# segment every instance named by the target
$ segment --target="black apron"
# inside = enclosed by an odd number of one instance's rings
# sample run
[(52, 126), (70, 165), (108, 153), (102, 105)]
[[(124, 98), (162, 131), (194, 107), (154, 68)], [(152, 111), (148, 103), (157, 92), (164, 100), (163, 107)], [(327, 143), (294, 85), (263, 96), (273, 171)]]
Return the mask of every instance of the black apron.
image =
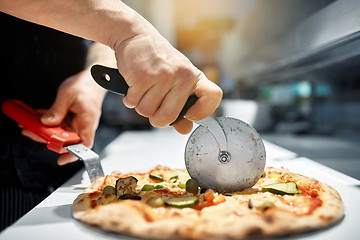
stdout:
[[(31, 23), (0, 13), (1, 35), (0, 39), (1, 45), (1, 70), (0, 103), (9, 98), (23, 101), (33, 108), (49, 108), (55, 100), (57, 89), (62, 81), (84, 69), (87, 52), (91, 42), (80, 38)], [(58, 154), (48, 150), (45, 144), (37, 143), (21, 135), (18, 125), (0, 112), (0, 169), (1, 209), (2, 215), (0, 230), (13, 221), (11, 217), (11, 206), (19, 201), (17, 212), (15, 218), (30, 209), (45, 196), (55, 189), (82, 167), (82, 162), (78, 161), (64, 166), (57, 166)], [(22, 212), (18, 208), (22, 206), (26, 206)], [(26, 198), (31, 203), (24, 203)], [(23, 195), (24, 201), (20, 201)]]

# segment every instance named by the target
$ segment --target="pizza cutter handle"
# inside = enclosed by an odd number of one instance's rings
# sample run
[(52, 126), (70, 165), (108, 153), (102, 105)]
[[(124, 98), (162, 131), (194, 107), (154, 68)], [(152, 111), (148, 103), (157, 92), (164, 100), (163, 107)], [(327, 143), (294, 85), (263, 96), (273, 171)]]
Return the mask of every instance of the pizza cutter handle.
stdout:
[(46, 141), (48, 149), (61, 154), (68, 151), (64, 149), (64, 145), (65, 146), (82, 142), (80, 138), (76, 133), (64, 130), (63, 128), (55, 126), (47, 126), (40, 122), (40, 118), (41, 114), (24, 103), (18, 100), (10, 99), (4, 101), (1, 107), (4, 114), (35, 134)]
[[(129, 87), (124, 78), (119, 72), (117, 68), (111, 68), (100, 65), (93, 65), (91, 68), (91, 74), (95, 81), (102, 87), (106, 89), (111, 92), (125, 96)], [(189, 108), (194, 105), (198, 98), (196, 95), (191, 95), (188, 99), (176, 120), (169, 125), (171, 125), (180, 119), (184, 117)]]

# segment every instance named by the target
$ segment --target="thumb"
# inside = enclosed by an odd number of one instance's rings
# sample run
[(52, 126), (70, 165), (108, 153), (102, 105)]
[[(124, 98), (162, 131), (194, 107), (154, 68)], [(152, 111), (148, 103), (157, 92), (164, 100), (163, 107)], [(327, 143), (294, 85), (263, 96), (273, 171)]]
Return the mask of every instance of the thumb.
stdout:
[(52, 126), (56, 125), (60, 125), (63, 121), (67, 114), (68, 110), (67, 102), (64, 101), (64, 102), (59, 101), (56, 99), (53, 105), (48, 110), (44, 112), (40, 119), (43, 124)]

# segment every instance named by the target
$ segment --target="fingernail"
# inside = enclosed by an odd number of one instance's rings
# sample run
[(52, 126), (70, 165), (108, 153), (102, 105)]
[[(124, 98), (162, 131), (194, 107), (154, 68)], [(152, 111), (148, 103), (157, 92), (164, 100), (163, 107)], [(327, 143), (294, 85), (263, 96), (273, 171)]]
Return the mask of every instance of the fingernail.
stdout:
[(61, 159), (58, 159), (57, 164), (60, 166), (62, 166), (66, 164), (67, 163), (63, 163), (65, 162), (60, 160)]
[(190, 115), (186, 115), (186, 119), (194, 122), (195, 121), (197, 120), (192, 116)]
[(43, 119), (41, 120), (49, 121), (49, 122), (53, 121), (53, 120), (55, 116), (53, 114), (49, 113), (45, 113), (41, 118)]

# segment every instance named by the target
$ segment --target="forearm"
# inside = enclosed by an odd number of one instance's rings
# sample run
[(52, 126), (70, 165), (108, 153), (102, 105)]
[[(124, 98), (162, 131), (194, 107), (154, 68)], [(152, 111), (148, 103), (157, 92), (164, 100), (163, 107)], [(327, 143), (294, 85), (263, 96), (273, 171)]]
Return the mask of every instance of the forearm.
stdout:
[(111, 48), (105, 45), (101, 44), (97, 42), (94, 42), (90, 47), (87, 55), (85, 67), (88, 68), (95, 64), (101, 64), (110, 67), (116, 68), (116, 61), (115, 57), (114, 52)]
[[(179, 122), (173, 125), (180, 133), (189, 133), (193, 124), (188, 120), (194, 121), (210, 116), (219, 104), (222, 96), (222, 90), (210, 81), (182, 54), (178, 51), (148, 22), (133, 10), (119, 0), (0, 0), (0, 10), (17, 17), (53, 28), (107, 45), (114, 50), (118, 69), (125, 79), (129, 86), (127, 93), (123, 100), (126, 107), (133, 108), (141, 115), (149, 118), (149, 122), (156, 127), (162, 127), (174, 122), (189, 96), (195, 94), (198, 98), (197, 102), (188, 110), (186, 116), (189, 120), (183, 119)], [(85, 96), (89, 95), (87, 90)]]
[(43, 0), (0, 0), (0, 10), (10, 15), (32, 22), (59, 30), (65, 32), (102, 43), (112, 48), (117, 44), (138, 34), (137, 23), (143, 19), (137, 13), (120, 1), (108, 0), (59, 0), (55, 1)]

